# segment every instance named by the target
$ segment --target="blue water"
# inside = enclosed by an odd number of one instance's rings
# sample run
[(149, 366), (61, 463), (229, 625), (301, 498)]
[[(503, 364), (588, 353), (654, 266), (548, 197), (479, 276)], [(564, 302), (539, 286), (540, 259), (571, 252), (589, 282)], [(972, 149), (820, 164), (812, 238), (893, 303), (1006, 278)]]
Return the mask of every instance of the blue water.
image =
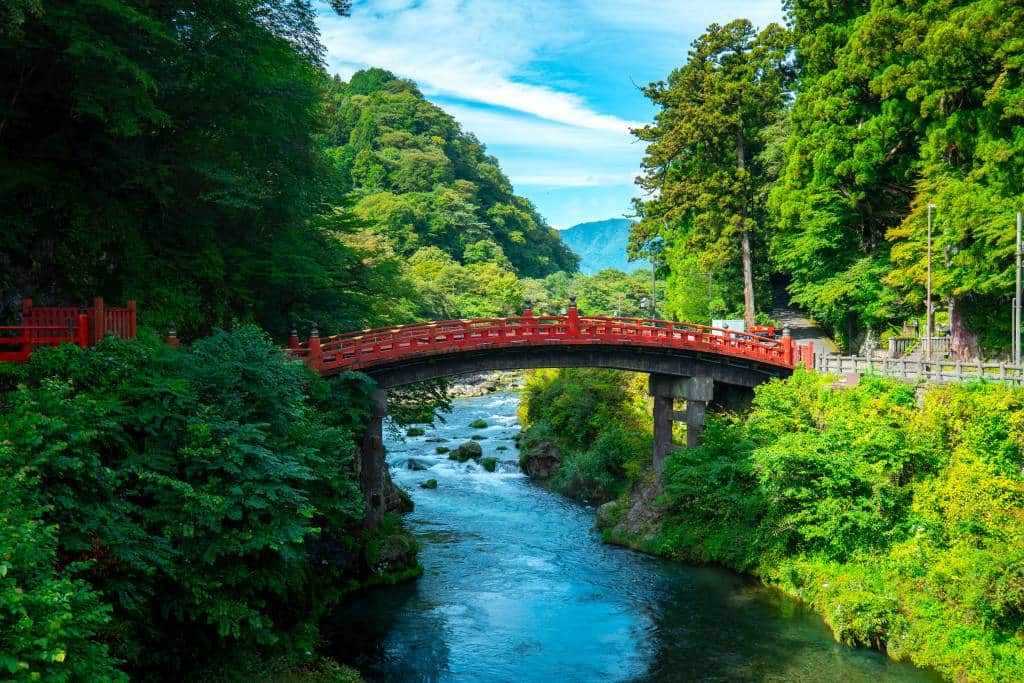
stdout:
[[(421, 542), (425, 575), (415, 583), (372, 590), (350, 600), (325, 623), (331, 655), (358, 668), (370, 681), (556, 681), (561, 683), (607, 681), (938, 681), (932, 674), (889, 660), (877, 652), (837, 645), (821, 619), (791, 600), (744, 577), (720, 569), (680, 565), (602, 544), (592, 528), (594, 511), (535, 486), (519, 472), (513, 436), (519, 429), (515, 414), (519, 395), (499, 392), (479, 399), (457, 399), (447, 422), (419, 438), (388, 438), (389, 461), (395, 482), (410, 492), (417, 508), (406, 520)], [(499, 457), (499, 471), (490, 474), (472, 462), (459, 464), (435, 453), (436, 445), (455, 447), (474, 434), (483, 435), (484, 454)], [(477, 431), (467, 425), (481, 416), (492, 426)], [(426, 472), (407, 469), (410, 457), (430, 467)], [(417, 484), (431, 477), (439, 482), (436, 490), (421, 489)]]

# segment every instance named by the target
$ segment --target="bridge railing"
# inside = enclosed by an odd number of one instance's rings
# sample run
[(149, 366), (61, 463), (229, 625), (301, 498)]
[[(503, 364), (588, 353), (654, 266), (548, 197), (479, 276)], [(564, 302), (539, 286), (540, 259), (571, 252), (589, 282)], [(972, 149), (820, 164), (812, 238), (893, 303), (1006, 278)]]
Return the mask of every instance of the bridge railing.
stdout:
[(519, 317), (453, 320), (420, 323), (347, 333), (321, 338), (315, 333), (303, 344), (294, 332), (288, 346), (292, 354), (305, 360), (322, 372), (355, 370), (404, 358), (448, 352), (499, 347), (594, 344), (663, 347), (706, 352), (753, 360), (789, 368), (795, 365), (794, 346), (789, 336), (779, 339), (701, 325), (661, 320), (615, 317), (579, 316), (575, 308), (570, 308), (566, 316), (534, 316), (529, 310)]

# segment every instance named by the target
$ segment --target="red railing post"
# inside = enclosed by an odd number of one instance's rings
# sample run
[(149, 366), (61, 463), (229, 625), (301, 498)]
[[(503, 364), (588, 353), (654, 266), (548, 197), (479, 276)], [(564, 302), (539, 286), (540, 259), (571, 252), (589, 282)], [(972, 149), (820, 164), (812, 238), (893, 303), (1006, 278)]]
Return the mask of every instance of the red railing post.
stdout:
[(288, 349), (296, 350), (300, 348), (300, 342), (296, 328), (293, 323), (288, 342)]
[(128, 320), (128, 339), (135, 339), (137, 335), (137, 308), (135, 300), (129, 300), (127, 303), (129, 313)]
[(576, 337), (579, 333), (579, 316), (576, 301), (576, 297), (573, 295), (569, 297), (568, 318), (568, 335), (571, 337)]
[(310, 331), (310, 336), (307, 343), (309, 361), (314, 368), (319, 367), (319, 359), (321, 351), (321, 346), (318, 328), (316, 324), (314, 323)]
[(795, 365), (793, 355), (793, 341), (788, 327), (784, 327), (781, 339), (785, 364), (790, 367), (794, 367)]
[(103, 339), (106, 334), (107, 328), (106, 311), (104, 301), (102, 297), (95, 297), (93, 303), (93, 327), (92, 340), (93, 344)]
[(76, 330), (74, 342), (81, 348), (85, 349), (89, 347), (89, 317), (83, 308), (78, 312)]
[(30, 298), (22, 298), (22, 324), (28, 324), (28, 320), (32, 315), (33, 300)]

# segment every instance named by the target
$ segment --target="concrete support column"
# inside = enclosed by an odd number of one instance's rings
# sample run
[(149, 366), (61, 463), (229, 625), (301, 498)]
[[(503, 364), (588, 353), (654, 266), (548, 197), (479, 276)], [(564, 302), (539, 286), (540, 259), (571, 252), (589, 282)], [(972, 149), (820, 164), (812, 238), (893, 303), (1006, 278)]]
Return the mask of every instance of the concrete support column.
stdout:
[(383, 389), (376, 389), (371, 394), (371, 415), (360, 445), (359, 462), (360, 487), (364, 495), (365, 504), (364, 522), (367, 528), (378, 528), (385, 512), (385, 476), (386, 472), (385, 451), (382, 438), (383, 420), (387, 413), (387, 392)]
[(676, 416), (674, 405), (675, 399), (682, 394), (686, 378), (667, 375), (651, 374), (649, 380), (649, 393), (653, 399), (653, 462), (655, 470), (659, 472), (663, 470), (665, 460), (674, 448), (672, 437), (672, 423)]
[(673, 449), (672, 430), (674, 403), (674, 397), (653, 395), (653, 419), (654, 423), (653, 432), (653, 461), (655, 470), (660, 472), (663, 468), (666, 459)]

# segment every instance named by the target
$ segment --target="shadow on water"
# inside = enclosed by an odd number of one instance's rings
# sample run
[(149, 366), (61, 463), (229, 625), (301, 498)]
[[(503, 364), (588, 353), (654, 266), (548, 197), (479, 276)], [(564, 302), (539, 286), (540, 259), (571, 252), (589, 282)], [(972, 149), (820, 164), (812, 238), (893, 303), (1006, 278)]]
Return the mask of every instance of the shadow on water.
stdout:
[[(323, 623), (328, 654), (361, 670), (369, 681), (559, 681), (800, 681), (931, 681), (939, 678), (869, 650), (855, 650), (837, 645), (821, 620), (794, 601), (743, 576), (715, 568), (685, 566), (602, 544), (592, 528), (593, 511), (537, 487), (516, 471), (517, 450), (497, 451), (518, 429), (515, 416), (517, 396), (499, 393), (485, 398), (458, 400), (447, 422), (428, 435), (387, 443), (395, 481), (411, 493), (417, 508), (406, 519), (421, 542), (425, 575), (416, 583), (372, 590), (348, 601)], [(437, 453), (431, 439), (445, 438), (451, 447), (475, 434), (483, 435), (484, 455), (499, 458), (499, 472), (487, 473), (474, 463), (456, 463)], [(422, 490), (417, 484), (430, 477), (438, 480), (437, 490)], [(422, 472), (407, 469), (410, 456), (428, 468)], [(479, 417), (490, 425), (482, 430), (467, 427)]]

